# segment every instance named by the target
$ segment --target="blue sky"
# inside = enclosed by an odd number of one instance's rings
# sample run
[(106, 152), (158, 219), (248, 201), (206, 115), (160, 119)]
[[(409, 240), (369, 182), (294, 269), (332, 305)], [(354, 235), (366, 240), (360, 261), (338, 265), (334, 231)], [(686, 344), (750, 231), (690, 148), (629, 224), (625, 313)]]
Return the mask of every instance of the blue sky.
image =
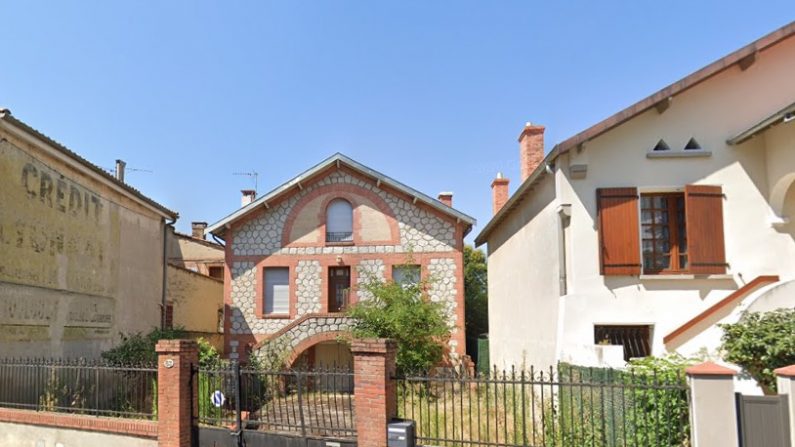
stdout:
[(101, 166), (111, 168), (118, 157), (128, 161), (128, 167), (154, 172), (128, 171), (128, 182), (159, 202), (179, 212), (178, 230), (189, 231), (191, 220), (217, 221), (240, 205), (240, 190), (254, 186), (250, 178), (231, 174), (256, 170), (261, 194), (338, 151), (434, 197), (440, 191), (453, 190), (455, 207), (477, 218), (481, 229), (491, 216), (490, 181), (501, 170), (518, 186), (518, 134), (526, 120), (546, 125), (546, 149), (716, 59), (795, 19), (791, 1), (756, 3), (725, 1), (614, 2), (426, 1), (291, 1), (45, 2), (0, 0), (3, 42), (0, 58), (0, 106), (10, 108), (14, 115)]

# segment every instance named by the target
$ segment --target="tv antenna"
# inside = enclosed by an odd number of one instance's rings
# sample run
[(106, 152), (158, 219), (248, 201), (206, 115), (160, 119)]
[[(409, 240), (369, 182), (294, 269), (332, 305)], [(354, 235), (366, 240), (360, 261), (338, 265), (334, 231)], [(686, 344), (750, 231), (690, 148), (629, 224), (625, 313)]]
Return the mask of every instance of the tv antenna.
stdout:
[(255, 170), (250, 172), (237, 172), (233, 173), (233, 175), (240, 176), (245, 176), (252, 177), (254, 181), (254, 189), (255, 193), (257, 193), (258, 187), (258, 174)]

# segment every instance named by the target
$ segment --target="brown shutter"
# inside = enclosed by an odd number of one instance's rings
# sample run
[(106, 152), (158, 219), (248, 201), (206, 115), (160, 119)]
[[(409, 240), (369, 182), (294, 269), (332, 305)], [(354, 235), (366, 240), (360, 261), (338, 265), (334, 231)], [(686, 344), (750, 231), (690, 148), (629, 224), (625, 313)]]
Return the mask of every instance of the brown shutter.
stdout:
[(641, 271), (638, 199), (637, 188), (631, 187), (627, 188), (607, 188), (597, 189), (598, 220), (600, 244), (600, 273), (606, 276), (616, 276), (639, 275)]
[(687, 234), (690, 271), (695, 274), (722, 274), (726, 272), (723, 221), (723, 194), (720, 186), (693, 185), (686, 185), (685, 190), (686, 230)]

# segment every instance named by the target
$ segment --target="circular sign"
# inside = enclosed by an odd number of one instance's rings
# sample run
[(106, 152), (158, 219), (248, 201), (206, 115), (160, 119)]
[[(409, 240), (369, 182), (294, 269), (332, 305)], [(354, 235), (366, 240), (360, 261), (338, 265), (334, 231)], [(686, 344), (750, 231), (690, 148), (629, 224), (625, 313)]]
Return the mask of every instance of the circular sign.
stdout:
[(174, 365), (174, 360), (172, 359), (166, 359), (164, 362), (164, 366), (167, 368), (172, 368)]
[(221, 407), (225, 402), (225, 397), (223, 393), (219, 390), (215, 390), (210, 396), (211, 402), (215, 407)]

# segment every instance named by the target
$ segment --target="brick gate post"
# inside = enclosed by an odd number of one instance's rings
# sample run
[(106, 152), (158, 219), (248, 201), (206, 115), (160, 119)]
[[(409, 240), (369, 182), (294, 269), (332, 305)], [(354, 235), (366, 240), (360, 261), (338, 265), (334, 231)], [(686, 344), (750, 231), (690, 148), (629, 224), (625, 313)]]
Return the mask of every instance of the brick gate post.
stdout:
[(792, 446), (795, 446), (795, 365), (791, 365), (789, 366), (777, 369), (773, 372), (777, 375), (777, 389), (779, 395), (786, 395), (787, 397), (789, 413), (790, 442)]
[(361, 339), (352, 341), (351, 349), (354, 359), (354, 395), (357, 442), (358, 446), (377, 447), (387, 447), (387, 423), (397, 416), (397, 390), (394, 378), (397, 346), (395, 340), (383, 339)]
[(686, 369), (690, 384), (691, 399), (690, 408), (691, 434), (693, 447), (738, 447), (739, 443), (735, 397), (733, 379), (736, 374), (735, 370), (710, 362), (706, 362)]
[(191, 447), (194, 433), (193, 420), (193, 414), (198, 410), (197, 393), (197, 382), (192, 380), (193, 366), (198, 364), (198, 346), (195, 340), (160, 340), (155, 347), (158, 355), (158, 393), (157, 397), (158, 423), (158, 447)]

